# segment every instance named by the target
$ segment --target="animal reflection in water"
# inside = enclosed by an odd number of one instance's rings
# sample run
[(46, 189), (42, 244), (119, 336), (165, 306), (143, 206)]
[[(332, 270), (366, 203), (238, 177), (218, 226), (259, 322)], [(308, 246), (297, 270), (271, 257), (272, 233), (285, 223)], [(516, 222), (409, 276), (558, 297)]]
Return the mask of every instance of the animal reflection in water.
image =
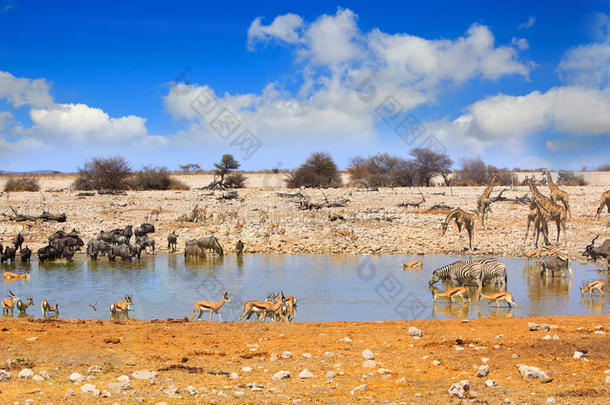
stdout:
[[(494, 305), (494, 306), (485, 305), (480, 301), (482, 297), (487, 297), (499, 294), (505, 294), (498, 286), (492, 285), (484, 287), (484, 290), (480, 290), (477, 286), (472, 285), (463, 287), (448, 287), (445, 292), (431, 284), (429, 287), (433, 297), (432, 308), (432, 314), (441, 314), (447, 317), (453, 317), (464, 318), (470, 316), (483, 317), (487, 316), (496, 317), (513, 317), (516, 311), (516, 307)], [(446, 286), (452, 283), (442, 283)], [(484, 291), (491, 295), (486, 295), (483, 291)]]

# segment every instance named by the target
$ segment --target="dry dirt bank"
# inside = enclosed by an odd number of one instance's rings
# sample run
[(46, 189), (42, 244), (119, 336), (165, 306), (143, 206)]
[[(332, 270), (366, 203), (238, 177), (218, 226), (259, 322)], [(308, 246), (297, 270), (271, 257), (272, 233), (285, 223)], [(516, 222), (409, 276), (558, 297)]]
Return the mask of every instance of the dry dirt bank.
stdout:
[[(153, 235), (158, 247), (165, 248), (167, 234), (174, 229), (179, 236), (179, 247), (183, 248), (185, 240), (215, 234), (227, 251), (233, 251), (238, 238), (245, 242), (245, 252), (301, 253), (398, 254), (454, 254), (460, 252), (468, 243), (465, 231), (459, 236), (453, 223), (445, 236), (441, 237), (440, 224), (447, 211), (430, 210), (436, 203), (473, 210), (483, 187), (421, 188), (426, 200), (419, 209), (397, 207), (400, 202), (421, 199), (417, 188), (383, 188), (376, 192), (350, 188), (323, 190), (301, 190), (302, 194), (314, 201), (349, 199), (346, 207), (304, 211), (297, 208), (297, 199), (278, 196), (278, 192), (295, 193), (295, 190), (272, 188), (253, 188), (238, 190), (239, 200), (218, 200), (223, 193), (204, 190), (149, 192), (129, 192), (125, 195), (106, 195), (80, 196), (74, 191), (46, 191), (34, 193), (3, 193), (0, 203), (0, 213), (12, 214), (10, 206), (22, 213), (39, 214), (42, 209), (56, 213), (66, 212), (68, 219), (67, 223), (13, 223), (0, 216), (0, 241), (4, 244), (22, 230), (28, 245), (35, 249), (43, 246), (48, 235), (62, 228), (80, 230), (85, 241), (95, 237), (100, 229), (108, 230), (130, 224), (153, 223), (158, 231)], [(477, 221), (474, 245), (480, 254), (519, 255), (533, 247), (532, 238), (523, 243), (528, 205), (509, 202), (497, 202), (492, 205), (492, 211), (484, 227)], [(599, 220), (594, 217), (600, 196), (607, 186), (564, 187), (569, 193), (573, 217), (567, 223), (567, 244), (562, 238), (560, 247), (574, 258), (579, 258), (582, 251), (595, 235), (602, 234), (602, 240), (610, 234), (608, 213), (604, 212)], [(199, 207), (202, 220), (198, 223), (177, 221), (180, 216), (191, 212), (194, 207)], [(505, 197), (523, 196), (528, 192), (525, 186), (504, 192)], [(204, 176), (187, 176), (195, 188), (208, 183)], [(54, 177), (41, 177), (44, 190), (54, 189), (50, 183)], [(551, 223), (550, 232), (554, 240), (555, 228)], [(70, 179), (60, 176), (60, 180), (69, 184)], [(499, 193), (499, 186), (491, 195)]]
[[(303, 401), (346, 403), (449, 403), (448, 389), (455, 382), (468, 378), (477, 403), (501, 403), (507, 398), (517, 403), (542, 404), (551, 396), (559, 403), (606, 404), (610, 402), (610, 318), (601, 316), (486, 319), (400, 322), (335, 322), (282, 324), (130, 321), (118, 323), (109, 321), (35, 320), (0, 320), (0, 334), (3, 348), (0, 357), (0, 369), (10, 362), (11, 380), (0, 382), (0, 403), (10, 403), (32, 399), (37, 403), (157, 403), (289, 403)], [(518, 364), (539, 367), (553, 380), (546, 383), (520, 376)], [(30, 368), (34, 375), (51, 374), (51, 380), (38, 381), (17, 377), (23, 368)], [(95, 397), (79, 389), (86, 383), (94, 384), (97, 390), (110, 392), (111, 398)], [(157, 375), (153, 380), (136, 380), (131, 373), (143, 370), (155, 371)], [(553, 325), (550, 331), (529, 332), (528, 321)], [(110, 385), (125, 374), (131, 378), (128, 390)], [(366, 368), (362, 354), (366, 348), (373, 352), (375, 364)], [(407, 332), (412, 325), (422, 330), (423, 338), (414, 340)], [(477, 377), (477, 367), (488, 361), (489, 376)], [(82, 374), (86, 381), (72, 384), (68, 378), (73, 371)], [(274, 381), (272, 377), (279, 371), (289, 371), (290, 378)], [(576, 350), (587, 351), (587, 361), (572, 358)], [(306, 368), (314, 377), (304, 379), (297, 377)], [(101, 373), (87, 374), (90, 366), (99, 366)], [(494, 379), (496, 386), (485, 386), (486, 379)], [(366, 383), (367, 390), (352, 391)], [(71, 388), (75, 396), (64, 397)], [(281, 358), (288, 350), (293, 357)], [(252, 390), (252, 382), (261, 387)]]

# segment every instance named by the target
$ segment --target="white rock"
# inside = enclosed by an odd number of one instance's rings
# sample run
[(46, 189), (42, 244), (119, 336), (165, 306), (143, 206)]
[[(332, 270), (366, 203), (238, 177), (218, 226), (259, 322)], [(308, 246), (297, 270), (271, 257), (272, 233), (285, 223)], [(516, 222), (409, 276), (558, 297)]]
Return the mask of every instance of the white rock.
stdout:
[(271, 353), (269, 360), (272, 361), (276, 361), (280, 359), (278, 358), (280, 358), (278, 354), (274, 353), (272, 355)]
[(98, 374), (102, 372), (102, 368), (101, 367), (97, 365), (92, 365), (94, 366), (89, 367), (87, 371), (88, 374)]
[(336, 374), (332, 371), (330, 371), (326, 373), (325, 377), (328, 378), (335, 378), (336, 376)]
[(526, 378), (539, 379), (543, 383), (551, 382), (552, 380), (545, 372), (536, 367), (524, 365), (518, 365), (519, 369), (519, 374)]
[(79, 383), (83, 381), (84, 381), (84, 377), (79, 373), (75, 372), (69, 376), (69, 380), (74, 383)]
[(124, 383), (130, 383), (131, 380), (129, 376), (125, 375), (120, 375), (122, 376), (117, 377), (117, 381)]
[(351, 344), (352, 342), (352, 341), (349, 337), (345, 337), (338, 340), (341, 342), (343, 342)]
[(175, 385), (171, 385), (171, 386), (164, 390), (163, 393), (168, 396), (173, 396), (177, 395), (179, 391), (177, 387)]
[(436, 366), (440, 366), (441, 365), (441, 361), (437, 360), (435, 360), (431, 363)]
[(452, 396), (456, 396), (459, 398), (465, 398), (466, 394), (470, 389), (470, 385), (469, 381), (465, 379), (455, 383), (451, 385), (451, 386), (448, 391), (449, 395)]
[(488, 364), (490, 360), (489, 358), (484, 357), (482, 358), (481, 359), (481, 363), (484, 364)]
[(374, 360), (375, 358), (375, 356), (373, 352), (369, 349), (365, 349), (361, 354), (364, 359), (369, 360)]
[(549, 397), (546, 399), (546, 403), (551, 404), (555, 404), (557, 403), (554, 397)]
[(288, 371), (282, 370), (283, 371), (279, 371), (272, 376), (272, 380), (276, 381), (287, 378), (290, 378), (290, 374)]
[(122, 391), (122, 390), (126, 390), (130, 388), (130, 383), (128, 382), (114, 382), (116, 383), (111, 383), (107, 385), (107, 388), (112, 391), (118, 393)]
[(487, 379), (485, 382), (485, 384), (487, 387), (491, 387), (496, 385), (496, 384), (495, 380), (491, 379)]
[(388, 369), (381, 368), (376, 371), (380, 374), (391, 374), (392, 372), (392, 371)]
[(85, 384), (80, 387), (80, 391), (84, 393), (89, 393), (92, 395), (96, 397), (100, 395), (100, 392), (95, 385), (87, 383), (88, 384)]
[(242, 372), (247, 373), (251, 372), (254, 370), (250, 367), (246, 367), (248, 366), (244, 367), (241, 370)]
[(25, 368), (20, 371), (18, 375), (18, 378), (22, 378), (27, 379), (32, 378), (34, 375), (33, 371), (30, 369), (29, 368)]
[(365, 360), (362, 365), (363, 367), (368, 368), (374, 368), (378, 365), (377, 364), (374, 360)]
[(229, 378), (234, 380), (239, 378), (239, 377), (238, 373), (234, 372), (232, 372), (229, 374)]
[(350, 392), (351, 395), (355, 395), (353, 394), (357, 391), (367, 391), (368, 389), (368, 385), (366, 384), (364, 384), (356, 387), (352, 390)]
[(112, 395), (109, 391), (105, 390), (102, 390), (100, 396), (106, 398), (110, 398)]
[(606, 384), (610, 384), (610, 376), (606, 376), (605, 381)]
[(42, 376), (38, 375), (34, 375), (32, 378), (33, 381), (40, 382), (45, 381), (45, 380)]
[(11, 377), (11, 373), (6, 370), (2, 369), (0, 369), (0, 382), (5, 381), (9, 381)]
[(298, 378), (302, 379), (313, 378), (314, 376), (314, 374), (307, 369), (303, 369), (298, 375)]
[(585, 353), (579, 351), (575, 351), (573, 355), (573, 358), (576, 359), (585, 359), (586, 357)]
[(40, 339), (37, 337), (29, 337), (31, 338), (27, 338), (26, 341), (30, 342), (34, 342)]
[(309, 353), (303, 353), (302, 356), (304, 358), (310, 359), (313, 356)]
[(52, 380), (52, 375), (48, 372), (45, 370), (41, 370), (38, 374), (47, 380)]
[(74, 390), (72, 389), (70, 389), (66, 392), (65, 397), (70, 397), (75, 396)]
[(397, 384), (401, 384), (406, 382), (406, 378), (404, 377), (402, 377), (396, 380), (396, 382)]
[(528, 322), (528, 326), (530, 331), (548, 331), (551, 329), (549, 325), (547, 324), (537, 324), (532, 322)]
[(145, 370), (141, 370), (132, 373), (132, 377), (135, 379), (140, 380), (151, 380), (157, 377), (157, 372), (153, 371)]
[(486, 377), (489, 373), (489, 365), (485, 364), (479, 367), (477, 371), (477, 377)]
[(191, 395), (196, 395), (200, 392), (196, 388), (190, 385), (187, 388), (187, 392)]
[(410, 328), (409, 326), (408, 332), (411, 337), (415, 337), (420, 338), (423, 336), (421, 330), (415, 327), (411, 326)]
[(289, 351), (284, 351), (281, 356), (282, 359), (289, 359), (293, 357), (292, 353)]
[(322, 355), (325, 357), (334, 357), (334, 353), (329, 351), (327, 351)]

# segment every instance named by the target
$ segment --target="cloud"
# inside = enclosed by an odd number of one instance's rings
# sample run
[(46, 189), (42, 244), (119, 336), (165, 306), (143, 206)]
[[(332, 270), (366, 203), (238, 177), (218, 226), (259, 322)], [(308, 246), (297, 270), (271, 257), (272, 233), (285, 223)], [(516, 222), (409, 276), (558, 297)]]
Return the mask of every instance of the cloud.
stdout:
[(519, 24), (518, 29), (527, 29), (531, 28), (534, 24), (536, 20), (536, 18), (532, 16), (529, 16), (527, 21), (523, 23)]
[(36, 79), (18, 78), (7, 72), (0, 71), (0, 99), (5, 98), (15, 107), (20, 107), (25, 105), (29, 105), (35, 107), (44, 107), (53, 103), (53, 99), (50, 95), (50, 84), (44, 79)]
[[(593, 87), (607, 86), (610, 82), (610, 37), (608, 33), (608, 27), (607, 25), (601, 36), (602, 42), (591, 43), (575, 47), (568, 50), (563, 56), (557, 69), (561, 79), (571, 84)], [(604, 16), (608, 20), (608, 15), (597, 13)]]
[(516, 47), (520, 50), (525, 50), (529, 48), (529, 44), (526, 38), (519, 38), (513, 37), (510, 44)]
[(248, 48), (253, 51), (258, 43), (266, 43), (275, 38), (284, 42), (292, 44), (299, 43), (301, 39), (299, 31), (303, 24), (303, 19), (297, 15), (289, 13), (275, 18), (271, 24), (264, 26), (261, 17), (256, 18), (251, 24), (247, 32), (248, 38)]
[(13, 119), (13, 115), (11, 112), (7, 111), (0, 111), (0, 131), (4, 130), (8, 125), (11, 120)]

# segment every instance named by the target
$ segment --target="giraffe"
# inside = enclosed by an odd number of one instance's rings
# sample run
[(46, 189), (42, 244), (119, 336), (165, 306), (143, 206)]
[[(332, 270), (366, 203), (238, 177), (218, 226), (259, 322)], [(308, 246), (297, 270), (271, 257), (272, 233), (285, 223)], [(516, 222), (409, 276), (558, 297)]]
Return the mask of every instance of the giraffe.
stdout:
[(443, 236), (446, 232), (449, 222), (453, 219), (455, 220), (458, 231), (461, 235), (462, 226), (465, 226), (469, 236), (469, 249), (472, 250), (472, 241), (474, 233), (475, 214), (465, 211), (458, 207), (449, 212), (445, 220), (441, 223), (442, 231)]
[(604, 206), (606, 206), (609, 213), (610, 213), (610, 190), (608, 190), (601, 194), (600, 204), (597, 210), (597, 214), (596, 215), (598, 219), (602, 211)]
[(535, 247), (538, 248), (538, 242), (540, 234), (542, 233), (544, 240), (545, 245), (549, 245), (550, 243), (548, 239), (548, 224), (536, 204), (532, 201), (529, 206), (530, 210), (527, 217), (527, 223), (526, 232), (524, 240), (524, 244), (527, 240), (527, 237), (529, 232), (530, 224), (534, 224), (533, 232), (535, 233)]
[(556, 225), (557, 231), (556, 246), (559, 242), (561, 227), (564, 231), (564, 239), (565, 241), (566, 225), (566, 208), (565, 208), (554, 203), (547, 197), (542, 194), (536, 187), (534, 178), (528, 180), (529, 187), (532, 194), (532, 200), (535, 204), (546, 222), (554, 221)]
[(562, 190), (553, 182), (552, 177), (550, 173), (547, 169), (544, 169), (543, 173), (547, 178), (547, 184), (549, 188), (550, 192), (550, 198), (553, 203), (558, 204), (558, 201), (561, 201), (568, 213), (570, 218), (572, 218), (569, 202), (568, 194), (566, 191)]
[(491, 205), (492, 201), (489, 197), (496, 182), (498, 177), (497, 173), (494, 173), (490, 180), (488, 185), (480, 196), (477, 201), (477, 210), (481, 216), (482, 225), (484, 226), (484, 222), (485, 216), (487, 211), (491, 212)]

